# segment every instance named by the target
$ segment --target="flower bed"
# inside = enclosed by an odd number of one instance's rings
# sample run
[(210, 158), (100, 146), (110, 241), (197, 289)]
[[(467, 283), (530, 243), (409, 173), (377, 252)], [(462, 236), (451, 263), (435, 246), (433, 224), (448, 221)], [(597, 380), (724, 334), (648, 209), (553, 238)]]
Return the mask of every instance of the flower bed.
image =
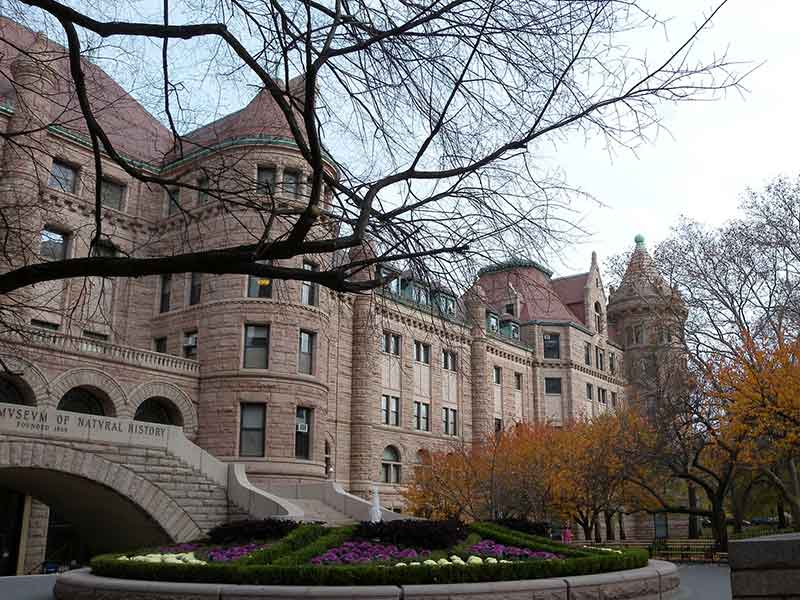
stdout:
[[(94, 558), (91, 564), (93, 573), (103, 576), (149, 580), (280, 585), (399, 585), (516, 580), (588, 574), (642, 567), (647, 563), (647, 552), (627, 549), (620, 554), (560, 545), (544, 539), (513, 531), (494, 524), (478, 523), (470, 526), (458, 543), (446, 549), (435, 550), (356, 538), (357, 526), (325, 529), (317, 525), (302, 525), (267, 547), (230, 550), (225, 560), (202, 560), (196, 548), (193, 557), (189, 556), (149, 561), (132, 559), (131, 555), (106, 555)], [(191, 551), (176, 554), (192, 555)], [(188, 549), (182, 545), (174, 548)]]

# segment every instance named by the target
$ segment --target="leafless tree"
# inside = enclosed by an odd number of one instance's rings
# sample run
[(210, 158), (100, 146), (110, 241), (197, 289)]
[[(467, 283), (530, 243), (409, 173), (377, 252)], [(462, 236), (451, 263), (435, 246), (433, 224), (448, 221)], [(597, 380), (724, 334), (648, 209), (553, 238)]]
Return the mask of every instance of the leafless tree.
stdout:
[[(64, 3), (53, 0), (12, 0), (7, 14), (64, 42), (27, 55), (60, 77), (59, 93), (46, 100), (57, 107), (51, 116), (2, 133), (3, 143), (49, 170), (47, 151), (35, 142), (36, 133), (54, 126), (84, 131), (94, 154), (94, 181), (100, 182), (108, 168), (120, 169), (143, 185), (210, 195), (246, 234), (201, 244), (189, 235), (139, 238), (126, 253), (106, 257), (99, 250), (110, 234), (100, 185), (93, 185), (94, 208), (85, 232), (89, 249), (83, 257), (43, 261), (24, 218), (31, 210), (48, 210), (25, 194), (4, 198), (3, 238), (7, 263), (0, 277), (0, 294), (7, 296), (29, 286), (76, 277), (128, 277), (185, 272), (251, 274), (267, 278), (308, 280), (338, 291), (359, 291), (383, 285), (387, 280), (370, 268), (377, 264), (400, 263), (431, 279), (462, 283), (473, 275), (474, 264), (510, 254), (540, 258), (574, 233), (573, 191), (559, 173), (548, 170), (541, 159), (544, 148), (577, 133), (625, 146), (637, 145), (659, 122), (659, 108), (665, 103), (713, 97), (740, 84), (740, 74), (723, 54), (706, 62), (693, 58), (693, 45), (724, 3), (703, 17), (693, 33), (655, 60), (623, 43), (628, 32), (664, 25), (634, 0), (447, 0), (428, 3), (294, 0), (164, 1), (155, 15), (143, 15), (134, 3)], [(149, 169), (124, 154), (104, 118), (117, 107), (96, 97), (97, 64), (114, 64), (126, 88), (168, 124), (171, 137), (162, 157), (179, 160), (205, 148), (188, 130), (210, 112), (196, 99), (207, 86), (221, 92), (255, 87), (269, 98), (301, 159), (309, 179), (293, 202), (278, 202), (281, 190), (267, 190), (233, 158), (218, 156), (203, 166), (203, 180), (183, 178), (181, 170)], [(322, 268), (311, 272), (287, 263), (298, 255), (322, 256)], [(196, 214), (179, 206), (187, 232), (203, 229)], [(25, 85), (2, 73), (12, 86)]]

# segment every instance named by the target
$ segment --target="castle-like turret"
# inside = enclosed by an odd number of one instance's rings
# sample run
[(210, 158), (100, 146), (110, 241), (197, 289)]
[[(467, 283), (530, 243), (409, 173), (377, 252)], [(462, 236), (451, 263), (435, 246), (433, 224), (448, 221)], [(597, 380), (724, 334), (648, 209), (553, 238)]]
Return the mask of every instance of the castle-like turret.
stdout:
[(625, 375), (632, 388), (632, 400), (643, 402), (650, 410), (658, 399), (656, 389), (664, 390), (662, 374), (674, 372), (684, 364), (680, 347), (687, 310), (679, 294), (660, 273), (654, 260), (646, 248), (644, 237), (640, 234), (635, 237), (635, 247), (619, 287), (611, 289), (607, 312), (608, 320), (612, 323), (625, 350)]

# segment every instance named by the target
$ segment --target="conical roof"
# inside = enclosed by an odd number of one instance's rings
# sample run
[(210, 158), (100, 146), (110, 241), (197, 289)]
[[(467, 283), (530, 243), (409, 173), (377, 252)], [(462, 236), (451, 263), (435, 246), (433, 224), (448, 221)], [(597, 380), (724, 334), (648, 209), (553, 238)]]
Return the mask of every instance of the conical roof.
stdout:
[(640, 234), (635, 237), (636, 246), (629, 260), (625, 273), (619, 286), (612, 293), (609, 300), (609, 310), (615, 304), (634, 300), (650, 301), (657, 299), (669, 300), (673, 295), (672, 288), (660, 273), (654, 260), (646, 248), (644, 237)]

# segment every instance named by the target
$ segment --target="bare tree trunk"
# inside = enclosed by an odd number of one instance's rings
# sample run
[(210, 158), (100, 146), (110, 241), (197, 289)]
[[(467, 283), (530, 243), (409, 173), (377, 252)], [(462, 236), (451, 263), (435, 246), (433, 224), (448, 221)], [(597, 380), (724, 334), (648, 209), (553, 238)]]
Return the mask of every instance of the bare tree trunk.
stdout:
[(614, 513), (609, 511), (605, 511), (604, 514), (606, 530), (606, 541), (615, 541), (614, 520)]
[(719, 551), (727, 552), (728, 546), (728, 537), (726, 519), (726, 515), (722, 501), (715, 500), (712, 503), (712, 513), (711, 520), (714, 539)]
[(626, 532), (624, 526), (624, 515), (621, 510), (618, 514), (618, 525), (619, 523), (620, 540), (627, 540)]

